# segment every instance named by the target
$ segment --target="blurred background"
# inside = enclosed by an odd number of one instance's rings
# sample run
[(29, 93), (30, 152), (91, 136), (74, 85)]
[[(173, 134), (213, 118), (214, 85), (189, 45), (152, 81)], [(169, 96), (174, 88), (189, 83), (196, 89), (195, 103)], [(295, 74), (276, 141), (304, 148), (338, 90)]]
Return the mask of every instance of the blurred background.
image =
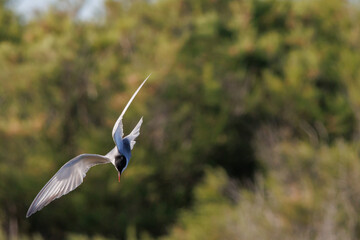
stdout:
[[(360, 6), (358, 1), (334, 0), (144, 0), (32, 1), (0, 0), (0, 239), (124, 239), (128, 240), (141, 239), (183, 240), (192, 239), (360, 239), (360, 34)], [(102, 165), (89, 171), (83, 184), (75, 191), (55, 201), (27, 220), (25, 214), (34, 197), (55, 172), (68, 160), (81, 153), (106, 154), (114, 145), (111, 136), (112, 127), (133, 92), (150, 72), (151, 76), (124, 117), (125, 134), (130, 132), (142, 115), (144, 122), (131, 161), (119, 185), (113, 165)]]

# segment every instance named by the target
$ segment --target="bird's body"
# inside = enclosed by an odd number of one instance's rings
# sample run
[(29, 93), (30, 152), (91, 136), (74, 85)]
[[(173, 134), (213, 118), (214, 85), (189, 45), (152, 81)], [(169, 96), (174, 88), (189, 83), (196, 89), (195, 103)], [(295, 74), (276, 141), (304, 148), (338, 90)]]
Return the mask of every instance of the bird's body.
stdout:
[(134, 98), (150, 75), (149, 75), (138, 88), (129, 101), (113, 127), (112, 136), (116, 146), (104, 156), (96, 154), (82, 154), (65, 163), (40, 191), (33, 201), (27, 212), (26, 217), (28, 217), (40, 210), (54, 200), (64, 195), (77, 188), (82, 182), (88, 170), (95, 165), (101, 164), (112, 163), (118, 172), (119, 182), (122, 172), (127, 168), (131, 155), (131, 151), (136, 143), (136, 139), (140, 133), (140, 128), (143, 121), (142, 117), (130, 134), (123, 138), (123, 129), (122, 118)]

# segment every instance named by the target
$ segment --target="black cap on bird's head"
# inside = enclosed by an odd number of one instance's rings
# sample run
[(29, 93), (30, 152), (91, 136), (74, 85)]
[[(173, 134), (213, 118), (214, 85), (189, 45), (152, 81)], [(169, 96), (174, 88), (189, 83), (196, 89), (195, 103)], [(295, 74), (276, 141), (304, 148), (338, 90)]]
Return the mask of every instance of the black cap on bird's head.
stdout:
[(121, 154), (115, 157), (115, 164), (116, 168), (118, 171), (118, 180), (120, 183), (120, 179), (122, 172), (126, 169), (128, 162), (128, 161), (124, 155)]
[(120, 155), (115, 158), (115, 164), (117, 169), (121, 174), (123, 171), (123, 169), (124, 171), (127, 164), (127, 161), (125, 156), (124, 155)]

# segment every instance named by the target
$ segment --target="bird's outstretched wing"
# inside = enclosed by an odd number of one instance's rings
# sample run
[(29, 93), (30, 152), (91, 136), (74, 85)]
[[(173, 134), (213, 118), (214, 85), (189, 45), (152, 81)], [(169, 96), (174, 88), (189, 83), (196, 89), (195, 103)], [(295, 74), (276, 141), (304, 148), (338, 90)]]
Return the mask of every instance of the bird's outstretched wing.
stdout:
[(142, 116), (140, 120), (130, 134), (125, 138), (129, 139), (131, 150), (132, 150), (136, 142), (136, 138), (140, 135), (140, 130), (143, 120)]
[(124, 134), (123, 133), (123, 127), (122, 120), (123, 116), (127, 110), (133, 100), (144, 84), (150, 76), (151, 74), (142, 82), (142, 83), (135, 92), (130, 99), (122, 112), (114, 125), (112, 132), (112, 136), (115, 143), (116, 144), (121, 140)]
[(83, 182), (83, 178), (85, 177), (88, 170), (95, 165), (100, 164), (110, 163), (110, 160), (106, 157), (100, 155), (94, 154), (82, 154), (72, 159), (62, 166), (58, 171), (48, 182), (41, 190), (36, 197), (29, 208), (26, 217), (28, 217), (40, 210), (54, 200), (66, 194), (75, 189)]

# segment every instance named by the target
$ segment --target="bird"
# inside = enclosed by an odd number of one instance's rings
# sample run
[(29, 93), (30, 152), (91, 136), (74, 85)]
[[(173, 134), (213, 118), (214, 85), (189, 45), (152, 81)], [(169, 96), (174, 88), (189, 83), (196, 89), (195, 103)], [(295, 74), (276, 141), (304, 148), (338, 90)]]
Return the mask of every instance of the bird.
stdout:
[(96, 165), (109, 163), (113, 164), (118, 173), (118, 180), (120, 183), (121, 175), (124, 172), (128, 165), (131, 157), (131, 152), (136, 142), (136, 138), (140, 135), (140, 128), (143, 121), (143, 116), (139, 121), (130, 134), (124, 137), (122, 118), (133, 100), (151, 74), (141, 83), (141, 84), (132, 96), (115, 123), (112, 130), (112, 138), (116, 146), (105, 155), (93, 154), (82, 154), (70, 160), (61, 167), (58, 171), (46, 184), (37, 195), (28, 209), (26, 216), (27, 218), (49, 204), (54, 200), (74, 190), (81, 184), (89, 169)]

